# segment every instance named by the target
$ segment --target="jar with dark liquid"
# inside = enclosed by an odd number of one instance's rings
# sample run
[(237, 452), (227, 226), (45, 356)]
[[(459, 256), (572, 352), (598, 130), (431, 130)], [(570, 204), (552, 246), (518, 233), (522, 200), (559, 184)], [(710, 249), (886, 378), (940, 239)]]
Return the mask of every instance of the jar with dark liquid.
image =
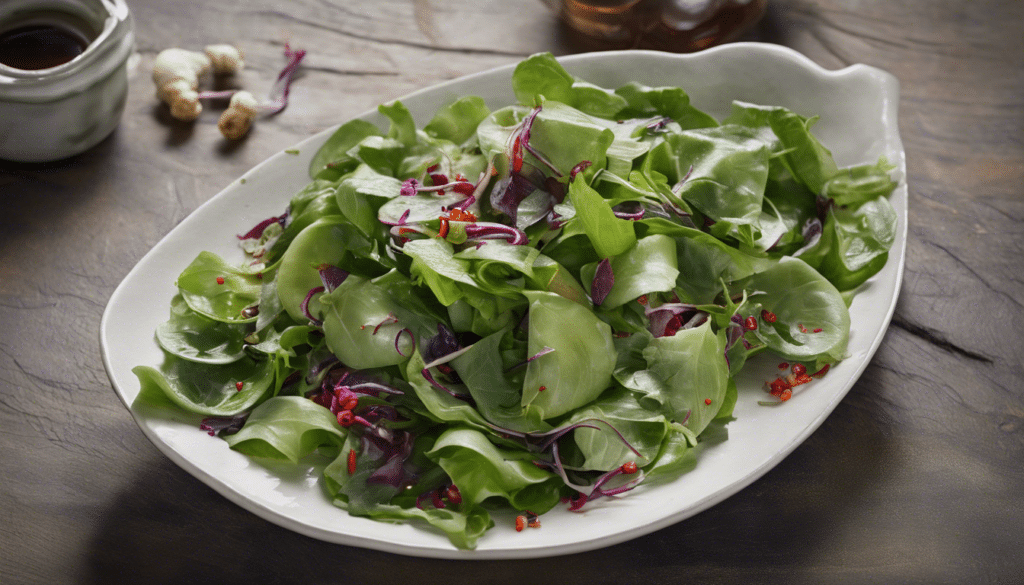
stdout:
[(68, 62), (83, 53), (95, 36), (83, 32), (84, 26), (73, 27), (65, 25), (62, 21), (67, 19), (66, 15), (59, 15), (63, 18), (48, 17), (44, 14), (34, 19), (30, 18), (5, 30), (0, 30), (0, 63), (16, 69), (27, 70), (38, 70), (52, 68)]
[(596, 50), (621, 49), (651, 49), (675, 52), (693, 52), (736, 39), (755, 24), (764, 14), (767, 0), (549, 0), (578, 39), (586, 48)]
[(58, 160), (84, 151), (97, 144), (115, 129), (123, 111), (127, 94), (129, 61), (134, 45), (133, 25), (125, 0), (0, 0), (0, 159), (21, 162), (40, 162)]

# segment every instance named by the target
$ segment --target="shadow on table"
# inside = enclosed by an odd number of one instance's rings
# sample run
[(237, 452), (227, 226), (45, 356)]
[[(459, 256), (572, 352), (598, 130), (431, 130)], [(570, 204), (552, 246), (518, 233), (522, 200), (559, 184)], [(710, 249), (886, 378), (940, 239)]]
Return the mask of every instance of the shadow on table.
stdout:
[(528, 561), (452, 562), (414, 558), (320, 542), (279, 527), (241, 509), (164, 459), (154, 466), (106, 512), (91, 543), (82, 576), (85, 583), (247, 583), (425, 583), (521, 583), (534, 581), (566, 583), (641, 583), (657, 577), (658, 582), (719, 582), (757, 575), (759, 581), (801, 582), (796, 569), (828, 561), (839, 532), (856, 524), (855, 511), (866, 491), (886, 474), (887, 462), (897, 460), (896, 446), (879, 427), (873, 400), (856, 398), (857, 388), (813, 436), (766, 476), (724, 502), (696, 516), (646, 536), (597, 551)]

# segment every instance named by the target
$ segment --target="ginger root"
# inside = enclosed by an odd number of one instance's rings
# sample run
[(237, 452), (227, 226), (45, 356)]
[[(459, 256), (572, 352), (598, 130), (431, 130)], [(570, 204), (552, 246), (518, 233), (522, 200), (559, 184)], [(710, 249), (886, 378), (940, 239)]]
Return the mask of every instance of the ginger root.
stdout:
[(259, 103), (253, 95), (246, 91), (239, 91), (232, 96), (228, 107), (222, 114), (218, 122), (218, 128), (224, 137), (230, 140), (238, 140), (248, 132), (259, 111)]
[(204, 53), (178, 48), (171, 48), (160, 52), (154, 62), (153, 69), (153, 79), (156, 86), (158, 98), (169, 105), (173, 118), (184, 121), (195, 121), (202, 111), (198, 89), (200, 78), (212, 69), (217, 74), (229, 74), (240, 70), (244, 65), (243, 55), (240, 50), (230, 45), (207, 45)]
[(207, 45), (204, 50), (206, 56), (210, 59), (214, 73), (218, 75), (232, 74), (241, 70), (244, 66), (244, 55), (240, 49), (228, 44)]
[(157, 97), (170, 106), (172, 117), (184, 121), (193, 121), (198, 117), (202, 110), (197, 89), (199, 77), (207, 72), (211, 66), (210, 58), (205, 54), (178, 48), (171, 48), (160, 52), (153, 64), (153, 80), (157, 88)]

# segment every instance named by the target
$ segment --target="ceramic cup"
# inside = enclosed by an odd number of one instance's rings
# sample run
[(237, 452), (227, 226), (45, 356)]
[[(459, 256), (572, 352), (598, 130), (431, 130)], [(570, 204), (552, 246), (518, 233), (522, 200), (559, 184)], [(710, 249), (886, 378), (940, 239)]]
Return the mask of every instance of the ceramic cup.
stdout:
[(0, 36), (13, 30), (25, 30), (26, 26), (52, 26), (70, 31), (83, 40), (84, 50), (69, 61), (42, 69), (21, 69), (0, 62), (0, 159), (23, 162), (41, 162), (59, 160), (85, 151), (110, 134), (117, 125), (124, 109), (128, 86), (128, 60), (134, 49), (134, 36), (131, 16), (124, 0), (2, 0), (0, 4)]

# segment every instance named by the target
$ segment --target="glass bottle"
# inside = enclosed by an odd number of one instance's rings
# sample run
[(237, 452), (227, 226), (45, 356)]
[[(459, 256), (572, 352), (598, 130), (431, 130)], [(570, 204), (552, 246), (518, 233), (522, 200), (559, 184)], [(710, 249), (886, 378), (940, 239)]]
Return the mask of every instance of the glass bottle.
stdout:
[(678, 52), (692, 52), (735, 39), (756, 23), (764, 14), (767, 0), (547, 0), (558, 11), (572, 32), (576, 33), (589, 49), (651, 49)]

